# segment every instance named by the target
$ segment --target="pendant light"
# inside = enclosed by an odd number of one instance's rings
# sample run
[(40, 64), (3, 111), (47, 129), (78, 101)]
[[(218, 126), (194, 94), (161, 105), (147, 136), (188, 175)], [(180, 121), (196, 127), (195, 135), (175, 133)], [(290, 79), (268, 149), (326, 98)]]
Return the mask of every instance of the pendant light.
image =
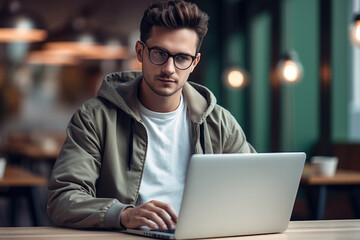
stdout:
[(285, 53), (280, 59), (280, 60), (277, 65), (277, 71), (279, 75), (279, 78), (284, 82), (296, 82), (302, 79), (303, 73), (303, 68), (299, 60), (296, 52), (292, 50)]
[(290, 13), (291, 9), (290, 8), (290, 2), (285, 0), (285, 37), (284, 44), (286, 48), (286, 52), (281, 56), (277, 64), (277, 72), (280, 80), (286, 83), (293, 83), (297, 82), (302, 79), (303, 75), (303, 68), (300, 62), (297, 54), (295, 50), (290, 50), (291, 40), (291, 31), (290, 24), (291, 20)]
[(93, 51), (84, 56), (83, 55), (83, 59), (92, 60), (107, 60), (124, 59), (128, 58), (130, 54), (128, 48), (124, 46), (123, 45), (119, 39), (115, 38), (109, 38), (105, 40), (100, 44), (93, 46)]
[(28, 10), (24, 9), (18, 1), (8, 1), (0, 11), (0, 42), (10, 43), (11, 42), (37, 42), (45, 40), (47, 36), (47, 32), (42, 25), (41, 22), (37, 16)]
[(128, 49), (121, 44), (117, 39), (108, 37), (108, 33), (100, 29), (100, 27), (93, 16), (94, 10), (93, 6), (85, 8), (75, 17), (70, 21), (60, 30), (51, 34), (48, 41), (44, 44), (43, 49), (47, 51), (51, 51), (51, 53), (61, 55), (70, 55), (80, 59), (91, 60), (123, 59), (129, 57)]
[(80, 63), (78, 58), (75, 57), (71, 55), (63, 54), (57, 54), (50, 50), (34, 50), (30, 51), (27, 57), (26, 62), (28, 64), (35, 65), (56, 66), (72, 66), (77, 65)]
[(229, 88), (235, 88), (235, 89), (239, 88), (243, 88), (247, 85), (248, 81), (248, 74), (242, 69), (238, 67), (233, 67), (228, 69), (224, 72), (223, 79), (224, 85)]
[(101, 36), (99, 32), (91, 25), (88, 16), (81, 15), (76, 17), (65, 25), (62, 29), (57, 32), (50, 34), (48, 41), (44, 44), (43, 48), (52, 52), (58, 54), (70, 55), (80, 57), (91, 55), (94, 51), (98, 50), (94, 47), (99, 45)]
[(350, 27), (350, 40), (353, 46), (360, 47), (360, 13), (358, 13), (354, 16), (353, 21)]

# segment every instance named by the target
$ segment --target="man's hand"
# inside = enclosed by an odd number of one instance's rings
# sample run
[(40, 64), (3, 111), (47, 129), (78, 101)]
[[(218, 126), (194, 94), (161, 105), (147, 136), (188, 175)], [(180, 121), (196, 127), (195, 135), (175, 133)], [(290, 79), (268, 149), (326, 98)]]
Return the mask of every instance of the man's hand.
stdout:
[(175, 212), (171, 206), (165, 203), (158, 201), (154, 200), (142, 205), (135, 208), (131, 207), (124, 209), (120, 217), (120, 221), (123, 226), (127, 228), (137, 228), (141, 226), (146, 226), (153, 229), (157, 230), (159, 229), (163, 231), (169, 230), (173, 230), (176, 224), (177, 220), (177, 216)]

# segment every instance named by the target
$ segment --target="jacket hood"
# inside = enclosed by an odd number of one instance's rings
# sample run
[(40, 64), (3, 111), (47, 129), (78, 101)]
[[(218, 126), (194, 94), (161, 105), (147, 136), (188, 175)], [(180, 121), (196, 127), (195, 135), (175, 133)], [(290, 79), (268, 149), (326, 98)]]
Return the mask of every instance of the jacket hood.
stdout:
[[(142, 78), (142, 71), (126, 71), (124, 72), (117, 72), (109, 74), (105, 77), (99, 90), (97, 95), (107, 100), (127, 113), (139, 121), (140, 121), (140, 117), (138, 109), (138, 86)], [(195, 123), (201, 124), (214, 108), (216, 104), (216, 99), (212, 92), (205, 87), (195, 83), (187, 82), (183, 88), (183, 94), (186, 100), (189, 109), (191, 121)]]

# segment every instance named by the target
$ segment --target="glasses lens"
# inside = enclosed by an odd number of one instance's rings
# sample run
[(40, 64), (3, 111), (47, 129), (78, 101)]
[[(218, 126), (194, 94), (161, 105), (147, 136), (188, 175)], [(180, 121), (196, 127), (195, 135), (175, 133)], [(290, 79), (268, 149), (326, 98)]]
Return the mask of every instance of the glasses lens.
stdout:
[[(150, 48), (150, 60), (153, 64), (160, 65), (164, 64), (168, 60), (169, 56), (169, 54), (167, 51), (160, 49), (156, 48), (152, 48), (151, 50)], [(174, 56), (174, 63), (177, 68), (181, 70), (184, 70), (190, 67), (193, 61), (192, 57), (188, 55), (184, 54), (178, 54)]]
[(189, 68), (193, 61), (191, 57), (187, 55), (181, 54), (175, 56), (175, 64), (177, 68), (181, 69), (185, 69)]
[(154, 48), (156, 49), (151, 49), (150, 54), (150, 60), (155, 64), (161, 65), (162, 64), (166, 62), (168, 58), (168, 53), (166, 51), (159, 49)]

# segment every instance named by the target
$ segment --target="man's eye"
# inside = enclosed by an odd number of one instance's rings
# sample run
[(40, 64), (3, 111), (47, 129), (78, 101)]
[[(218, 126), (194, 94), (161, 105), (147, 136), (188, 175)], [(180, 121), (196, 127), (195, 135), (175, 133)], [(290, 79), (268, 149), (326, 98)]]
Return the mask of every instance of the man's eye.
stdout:
[(190, 57), (186, 55), (177, 55), (176, 57), (176, 61), (181, 62), (191, 61), (191, 57)]
[(156, 56), (161, 57), (166, 57), (167, 55), (167, 53), (166, 52), (161, 50), (155, 50), (157, 49), (153, 50), (153, 52)]

